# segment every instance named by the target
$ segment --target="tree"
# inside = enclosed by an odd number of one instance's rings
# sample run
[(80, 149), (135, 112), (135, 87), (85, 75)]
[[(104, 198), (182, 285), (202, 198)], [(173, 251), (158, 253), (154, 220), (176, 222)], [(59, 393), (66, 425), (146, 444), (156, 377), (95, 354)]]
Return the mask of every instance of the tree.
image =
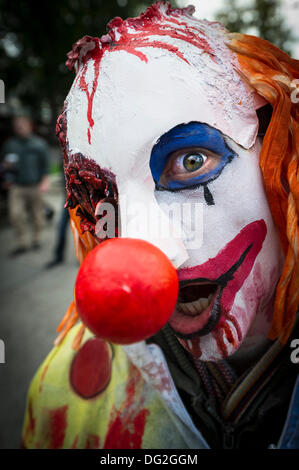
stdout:
[(54, 136), (55, 120), (74, 77), (73, 73), (68, 71), (65, 65), (66, 53), (71, 50), (72, 44), (85, 35), (100, 36), (106, 32), (106, 23), (116, 16), (120, 16), (124, 18), (138, 14), (141, 9), (152, 3), (151, 0), (142, 0), (142, 6), (139, 0), (50, 0), (42, 2), (35, 0), (21, 0), (17, 2), (9, 0), (0, 0), (0, 69), (6, 88), (6, 99), (10, 100), (13, 97), (18, 97), (24, 107), (28, 109), (36, 120), (43, 121), (47, 112), (50, 123), (50, 134)]
[(280, 0), (252, 0), (251, 5), (247, 6), (242, 5), (236, 0), (229, 0), (224, 8), (216, 14), (217, 21), (221, 22), (230, 32), (239, 32), (257, 35), (271, 42), (286, 52), (290, 54), (290, 43), (294, 38), (290, 30), (286, 25), (280, 11)]

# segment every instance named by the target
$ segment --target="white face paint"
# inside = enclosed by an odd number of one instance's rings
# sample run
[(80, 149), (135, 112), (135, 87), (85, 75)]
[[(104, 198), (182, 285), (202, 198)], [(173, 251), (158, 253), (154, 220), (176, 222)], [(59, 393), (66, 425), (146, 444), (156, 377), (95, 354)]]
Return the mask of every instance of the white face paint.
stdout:
[[(176, 266), (181, 283), (181, 301), (169, 322), (185, 348), (203, 360), (218, 360), (234, 353), (242, 342), (249, 352), (266, 337), (270, 324), (275, 286), (281, 272), (282, 258), (279, 242), (266, 199), (258, 161), (261, 145), (256, 139), (258, 124), (255, 110), (259, 99), (236, 74), (233, 66), (235, 58), (224, 44), (223, 32), (217, 27), (188, 18), (190, 28), (205, 28), (209, 36), (209, 44), (221, 59), (216, 63), (210, 55), (187, 42), (158, 36), (159, 40), (177, 47), (187, 62), (172, 51), (159, 48), (143, 48), (147, 61), (124, 50), (105, 51), (99, 67), (91, 58), (80, 70), (66, 101), (67, 135), (70, 156), (78, 152), (93, 160), (103, 169), (108, 169), (115, 175), (118, 190), (121, 220), (121, 236), (136, 237), (136, 226), (141, 228), (137, 236), (147, 240), (161, 248)], [(212, 150), (214, 140), (227, 149), (233, 156), (209, 182), (188, 188), (186, 181), (181, 191), (155, 190), (154, 175), (149, 165), (153, 148), (160, 138), (177, 126), (188, 129), (188, 123), (194, 123), (198, 133), (205, 134), (204, 140), (214, 153), (214, 161), (221, 161), (221, 155)], [(186, 204), (200, 204), (203, 209), (203, 243), (191, 247), (186, 241), (192, 237), (188, 232), (194, 220), (182, 220), (182, 234), (178, 238), (153, 236), (148, 225), (166, 224), (170, 221), (164, 205), (174, 203), (183, 208)], [(151, 224), (143, 224), (142, 211), (130, 210), (137, 201), (150, 209)], [(181, 147), (177, 138), (172, 138), (172, 153)], [(93, 125), (90, 124), (91, 96)], [(124, 223), (124, 210), (129, 216)], [(213, 130), (209, 143), (208, 131)], [(208, 188), (209, 200), (203, 186)], [(178, 223), (176, 218), (169, 225)], [(201, 143), (201, 152), (206, 150)]]

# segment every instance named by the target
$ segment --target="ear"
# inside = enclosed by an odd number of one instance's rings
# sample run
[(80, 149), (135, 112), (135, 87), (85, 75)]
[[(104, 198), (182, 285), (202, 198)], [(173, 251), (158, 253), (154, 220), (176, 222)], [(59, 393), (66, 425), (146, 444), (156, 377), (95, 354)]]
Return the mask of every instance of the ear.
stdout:
[(272, 113), (272, 107), (270, 104), (266, 104), (260, 108), (256, 111), (259, 122), (258, 136), (260, 137), (264, 137), (271, 119)]

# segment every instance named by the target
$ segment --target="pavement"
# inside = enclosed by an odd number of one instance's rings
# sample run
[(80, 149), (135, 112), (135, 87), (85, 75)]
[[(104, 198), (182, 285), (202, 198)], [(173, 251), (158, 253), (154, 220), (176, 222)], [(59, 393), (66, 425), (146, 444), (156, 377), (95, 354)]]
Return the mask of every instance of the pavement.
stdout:
[(57, 267), (47, 270), (44, 265), (52, 259), (56, 235), (57, 225), (62, 208), (64, 195), (59, 181), (54, 179), (51, 190), (46, 196), (46, 200), (55, 210), (55, 215), (51, 222), (46, 222), (43, 233), (42, 246), (40, 250), (27, 252), (15, 258), (11, 258), (7, 255), (15, 246), (15, 239), (13, 229), (8, 226), (0, 229), (0, 296), (1, 300), (0, 321), (0, 338), (5, 344), (5, 363), (0, 363), (0, 449), (20, 448), (22, 426), (28, 388), (35, 371), (51, 349), (56, 335), (56, 329), (72, 298), (73, 287), (78, 268), (78, 263), (75, 257), (72, 236), (70, 228), (68, 229), (65, 262)]

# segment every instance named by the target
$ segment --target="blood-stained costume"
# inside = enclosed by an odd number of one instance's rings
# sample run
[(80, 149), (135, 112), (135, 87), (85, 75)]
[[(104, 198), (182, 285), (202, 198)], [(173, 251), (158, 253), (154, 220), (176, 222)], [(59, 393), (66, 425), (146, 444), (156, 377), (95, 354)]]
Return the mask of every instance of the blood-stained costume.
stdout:
[[(76, 77), (57, 123), (57, 133), (64, 152), (67, 198), (77, 255), (80, 262), (101, 240), (100, 205), (108, 201), (119, 210), (115, 235), (146, 240), (161, 249), (176, 268), (180, 286), (177, 305), (167, 324), (156, 335), (135, 344), (119, 346), (94, 336), (78, 319), (75, 303), (71, 304), (59, 328), (60, 334), (53, 349), (38, 371), (30, 387), (23, 433), (23, 445), (27, 448), (252, 448), (261, 447), (298, 448), (299, 379), (298, 366), (290, 360), (292, 339), (297, 338), (296, 315), (298, 307), (298, 223), (299, 201), (298, 168), (298, 108), (294, 83), (299, 76), (299, 63), (268, 42), (256, 37), (229, 33), (218, 23), (192, 18), (193, 7), (173, 10), (167, 2), (157, 2), (138, 18), (123, 20), (116, 18), (110, 22), (107, 34), (99, 38), (85, 37), (76, 43), (68, 56), (67, 66), (75, 69)], [(151, 228), (166, 222), (181, 229), (179, 236), (159, 236)], [(195, 213), (184, 209), (199, 202), (203, 213), (202, 231), (198, 229)], [(150, 224), (145, 224), (142, 211), (136, 209), (136, 202), (150, 208)], [(174, 203), (183, 210), (181, 219), (164, 209)]]

